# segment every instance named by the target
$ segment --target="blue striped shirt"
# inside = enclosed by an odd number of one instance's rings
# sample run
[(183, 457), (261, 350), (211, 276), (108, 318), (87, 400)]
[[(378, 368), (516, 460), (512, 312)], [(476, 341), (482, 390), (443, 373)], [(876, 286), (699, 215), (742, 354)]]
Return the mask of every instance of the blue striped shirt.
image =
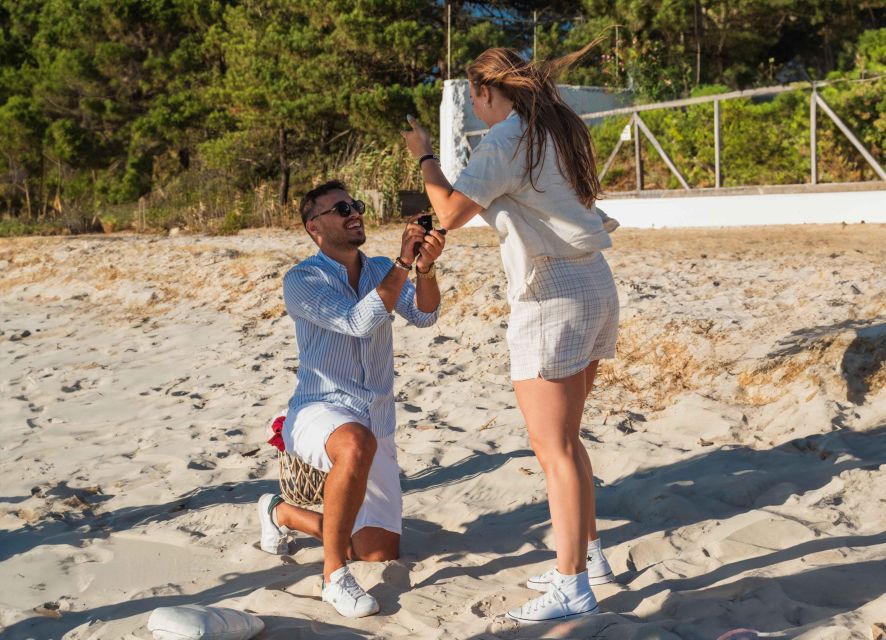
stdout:
[[(343, 407), (367, 421), (367, 425), (376, 437), (391, 436), (395, 429), (395, 411), (393, 393), (394, 368), (393, 363), (392, 324), (394, 316), (387, 311), (376, 289), (394, 264), (386, 257), (368, 258), (360, 252), (361, 268), (358, 295), (349, 284), (347, 270), (344, 265), (319, 252), (289, 270), (283, 280), (284, 301), (288, 313), (293, 320), (300, 357), (295, 392), (289, 401), (288, 429), (300, 407), (313, 402), (326, 402)], [(427, 314), (415, 306), (415, 287), (407, 278), (395, 307), (396, 312), (417, 327), (428, 327), (436, 322), (440, 308)]]

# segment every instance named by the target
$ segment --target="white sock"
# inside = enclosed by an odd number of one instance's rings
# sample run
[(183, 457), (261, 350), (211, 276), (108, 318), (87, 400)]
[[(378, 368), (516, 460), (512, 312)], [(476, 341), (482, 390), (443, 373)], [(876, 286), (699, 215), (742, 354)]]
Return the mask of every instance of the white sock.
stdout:
[(273, 525), (279, 529), (280, 529), (280, 525), (277, 516), (276, 511), (277, 513), (277, 507), (279, 507), (278, 503), (271, 511), (270, 515)]
[(557, 588), (561, 592), (568, 597), (573, 598), (577, 596), (584, 595), (592, 590), (589, 584), (587, 571), (582, 572), (574, 575), (562, 574), (555, 568), (552, 582)]

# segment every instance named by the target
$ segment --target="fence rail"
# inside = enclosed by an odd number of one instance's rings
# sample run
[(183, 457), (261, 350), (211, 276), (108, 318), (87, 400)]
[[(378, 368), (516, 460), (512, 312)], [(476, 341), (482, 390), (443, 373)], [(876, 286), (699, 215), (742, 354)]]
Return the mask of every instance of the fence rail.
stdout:
[[(641, 133), (655, 149), (686, 192), (699, 190), (691, 187), (639, 114), (649, 111), (713, 103), (714, 154), (715, 158), (715, 192), (722, 189), (721, 137), (720, 132), (720, 104), (724, 101), (774, 95), (795, 91), (811, 90), (810, 101), (810, 153), (811, 158), (810, 180), (812, 185), (818, 185), (817, 128), (817, 119), (819, 109), (832, 120), (839, 130), (859, 152), (881, 181), (886, 182), (886, 172), (873, 155), (863, 145), (855, 134), (818, 93), (818, 89), (841, 82), (818, 81), (766, 87), (656, 103), (632, 106), (580, 114), (583, 121), (590, 121), (620, 115), (631, 115), (624, 131), (632, 131), (632, 137), (622, 135), (607, 160), (599, 176), (601, 182), (609, 170), (624, 142), (633, 139), (636, 177), (636, 192), (642, 192), (644, 175), (641, 151)], [(465, 132), (466, 139), (484, 135), (488, 129)], [(848, 82), (868, 82), (880, 80), (886, 75), (880, 75)]]

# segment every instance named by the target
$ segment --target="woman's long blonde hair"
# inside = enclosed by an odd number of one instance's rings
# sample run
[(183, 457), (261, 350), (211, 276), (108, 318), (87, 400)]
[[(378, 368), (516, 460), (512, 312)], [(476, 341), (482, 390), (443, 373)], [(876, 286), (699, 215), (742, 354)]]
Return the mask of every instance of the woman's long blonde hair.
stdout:
[(600, 193), (600, 184), (597, 176), (593, 143), (587, 127), (581, 119), (562, 99), (556, 85), (558, 75), (577, 61), (600, 42), (595, 40), (580, 50), (562, 57), (538, 63), (527, 61), (516, 50), (504, 48), (491, 48), (482, 53), (468, 68), (469, 81), (474, 85), (475, 94), (483, 86), (495, 87), (513, 102), (514, 109), (527, 125), (521, 141), (526, 143), (526, 173), (534, 189), (536, 171), (544, 159), (549, 135), (553, 138), (558, 169), (573, 187), (581, 202), (590, 208)]

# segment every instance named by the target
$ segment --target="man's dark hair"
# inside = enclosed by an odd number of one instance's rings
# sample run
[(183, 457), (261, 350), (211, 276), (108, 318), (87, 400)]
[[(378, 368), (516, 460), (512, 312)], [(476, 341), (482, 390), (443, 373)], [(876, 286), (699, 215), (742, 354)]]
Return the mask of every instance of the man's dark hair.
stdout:
[(331, 180), (312, 189), (305, 194), (299, 205), (299, 209), (303, 225), (305, 225), (309, 216), (312, 212), (317, 199), (330, 192), (336, 190), (348, 191), (346, 185), (342, 182), (338, 180)]

